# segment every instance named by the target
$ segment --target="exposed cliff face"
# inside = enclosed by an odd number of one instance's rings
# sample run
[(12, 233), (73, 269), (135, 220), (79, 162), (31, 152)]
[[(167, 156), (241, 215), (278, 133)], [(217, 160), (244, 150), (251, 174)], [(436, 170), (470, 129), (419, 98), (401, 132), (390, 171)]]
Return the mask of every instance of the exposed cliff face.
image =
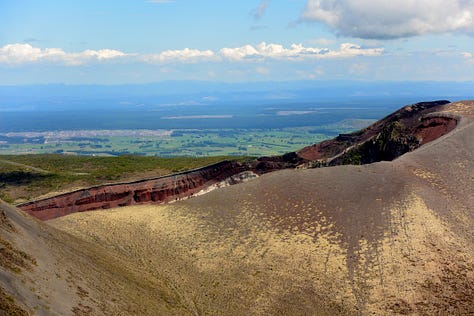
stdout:
[(456, 118), (444, 117), (427, 117), (421, 119), (418, 125), (414, 127), (408, 126), (401, 121), (395, 121), (388, 124), (375, 136), (363, 142), (354, 145), (339, 155), (333, 158), (328, 160), (328, 165), (357, 164), (366, 164), (381, 161), (390, 161), (396, 158), (444, 135), (454, 129), (457, 123)]
[(149, 203), (159, 203), (172, 201), (190, 196), (214, 184), (224, 180), (234, 175), (246, 170), (248, 165), (236, 162), (224, 161), (219, 163), (198, 169), (168, 176), (128, 183), (120, 183), (87, 188), (36, 201), (31, 202), (19, 205), (21, 209), (42, 220), (46, 220), (55, 218), (73, 213), (97, 209), (107, 209), (122, 206)]
[(42, 220), (51, 219), (77, 212), (148, 203), (162, 203), (185, 198), (218, 186), (222, 182), (230, 184), (239, 182), (237, 175), (247, 172), (259, 175), (277, 170), (300, 167), (306, 168), (350, 164), (366, 164), (386, 160), (392, 160), (444, 135), (456, 127), (458, 120), (456, 116), (436, 112), (444, 108), (450, 101), (437, 101), (420, 103), (405, 107), (364, 129), (351, 134), (342, 134), (335, 138), (304, 148), (300, 151), (273, 157), (262, 157), (247, 163), (225, 161), (199, 169), (163, 177), (127, 183), (121, 183), (87, 188), (45, 199), (22, 204), (17, 207)]
[(190, 197), (200, 192), (223, 186), (239, 183), (252, 176), (256, 176), (273, 171), (288, 168), (293, 168), (304, 161), (297, 157), (295, 152), (278, 157), (266, 157), (245, 163), (225, 161), (194, 170), (162, 177), (127, 183), (120, 183), (86, 188), (35, 201), (17, 205), (21, 209), (40, 220), (48, 220), (74, 213), (100, 209), (106, 209), (124, 206), (151, 203), (163, 203)]
[(440, 113), (436, 116), (428, 116), (423, 118), (417, 129), (415, 133), (421, 145), (428, 143), (448, 133), (453, 130), (456, 126), (458, 122), (458, 118), (451, 116), (442, 116)]
[(298, 156), (295, 152), (291, 152), (280, 156), (266, 157), (260, 157), (255, 161), (250, 163), (252, 169), (254, 169), (260, 173), (265, 173), (277, 170), (292, 168), (294, 168), (301, 164), (307, 162), (307, 160), (303, 158)]
[(458, 122), (457, 117), (434, 112), (441, 110), (450, 101), (436, 101), (419, 103), (405, 107), (364, 129), (350, 134), (342, 134), (333, 139), (304, 148), (297, 153), (299, 157), (311, 161), (307, 166), (328, 166), (350, 164), (365, 164), (380, 161), (390, 161), (446, 134), (455, 128)]

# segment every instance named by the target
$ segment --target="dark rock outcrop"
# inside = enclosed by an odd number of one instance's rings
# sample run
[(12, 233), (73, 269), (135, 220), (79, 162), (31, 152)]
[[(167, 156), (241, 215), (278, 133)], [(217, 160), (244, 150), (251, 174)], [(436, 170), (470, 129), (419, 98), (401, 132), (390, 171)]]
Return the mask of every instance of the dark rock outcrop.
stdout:
[(455, 128), (458, 122), (456, 117), (434, 112), (441, 110), (450, 101), (435, 101), (433, 102), (424, 102), (405, 107), (362, 130), (349, 134), (342, 134), (335, 138), (304, 148), (297, 153), (299, 157), (311, 161), (308, 165), (317, 167), (350, 164), (366, 164), (381, 161), (389, 161), (396, 158), (446, 134)]

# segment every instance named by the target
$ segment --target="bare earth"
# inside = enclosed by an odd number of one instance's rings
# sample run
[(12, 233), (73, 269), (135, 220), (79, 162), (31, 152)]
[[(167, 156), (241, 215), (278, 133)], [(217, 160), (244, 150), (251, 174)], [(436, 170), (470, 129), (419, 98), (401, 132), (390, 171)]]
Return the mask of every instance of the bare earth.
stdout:
[(202, 315), (474, 315), (474, 159), (474, 106), (472, 102), (451, 104), (446, 111), (463, 117), (459, 126), (451, 133), (393, 161), (361, 166), (342, 166), (317, 169), (278, 171), (245, 183), (213, 191), (205, 195), (167, 205), (126, 207), (111, 210), (77, 213), (50, 221), (44, 225), (6, 205), (1, 205), (7, 218), (0, 231), (0, 236), (36, 260), (19, 273), (7, 268), (7, 263), (0, 265), (0, 285), (15, 298), (18, 306), (31, 313), (69, 315)]

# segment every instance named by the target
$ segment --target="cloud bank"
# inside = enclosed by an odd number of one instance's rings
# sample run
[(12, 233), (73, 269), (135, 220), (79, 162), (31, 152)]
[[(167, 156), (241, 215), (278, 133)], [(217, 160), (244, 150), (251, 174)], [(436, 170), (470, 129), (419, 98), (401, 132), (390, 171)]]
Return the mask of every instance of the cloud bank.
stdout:
[(305, 47), (300, 44), (293, 44), (287, 49), (283, 45), (263, 42), (255, 46), (248, 44), (240, 47), (228, 48), (223, 48), (215, 52), (210, 50), (199, 50), (186, 48), (182, 50), (170, 50), (157, 54), (144, 55), (142, 59), (147, 62), (157, 62), (161, 63), (174, 62), (231, 61), (229, 62), (262, 61), (270, 59), (283, 60), (303, 60), (311, 58), (343, 58), (359, 56), (380, 56), (383, 52), (383, 48), (363, 48), (359, 45), (350, 43), (341, 44), (338, 50), (333, 50), (326, 48)]
[(77, 53), (67, 53), (59, 48), (48, 48), (42, 49), (34, 47), (29, 44), (8, 44), (0, 48), (0, 63), (14, 65), (39, 62), (43, 62), (60, 63), (68, 65), (81, 65), (89, 62), (109, 60), (127, 56), (128, 55), (120, 51), (111, 49), (91, 50), (87, 50)]
[(339, 35), (370, 39), (386, 39), (406, 37), (432, 33), (459, 32), (474, 33), (474, 0), (403, 0), (391, 1), (369, 0), (308, 0), (300, 19), (308, 22), (318, 22), (326, 24)]
[(247, 62), (271, 60), (278, 60), (295, 61), (311, 59), (336, 58), (346, 58), (360, 56), (380, 56), (383, 52), (383, 48), (363, 48), (359, 45), (350, 43), (341, 44), (339, 48), (335, 50), (326, 48), (306, 47), (301, 44), (293, 44), (288, 48), (278, 44), (263, 42), (257, 45), (247, 45), (231, 48), (223, 48), (216, 51), (192, 49), (187, 48), (180, 50), (168, 50), (155, 54), (129, 54), (113, 49), (87, 50), (77, 53), (68, 53), (59, 48), (40, 48), (34, 47), (29, 44), (10, 44), (0, 47), (0, 64), (17, 65), (46, 62), (74, 66), (79, 66), (87, 63), (109, 61), (120, 59), (128, 56), (128, 62), (140, 62), (160, 64), (177, 63), (222, 62)]
[(206, 50), (202, 51), (197, 49), (192, 49), (186, 48), (182, 50), (167, 50), (162, 52), (158, 54), (153, 54), (145, 55), (141, 58), (147, 62), (173, 62), (177, 61), (182, 62), (197, 62), (205, 60), (209, 60), (216, 56), (214, 52), (210, 50)]
[(286, 48), (282, 45), (278, 44), (268, 44), (263, 42), (256, 46), (248, 45), (235, 48), (224, 48), (219, 51), (220, 55), (227, 59), (236, 61), (258, 59), (281, 59), (300, 60), (310, 58), (342, 58), (360, 56), (380, 56), (383, 52), (383, 48), (361, 48), (361, 46), (356, 44), (348, 43), (341, 44), (338, 50), (331, 50), (327, 48), (323, 48), (305, 47), (300, 44), (292, 44), (290, 48)]

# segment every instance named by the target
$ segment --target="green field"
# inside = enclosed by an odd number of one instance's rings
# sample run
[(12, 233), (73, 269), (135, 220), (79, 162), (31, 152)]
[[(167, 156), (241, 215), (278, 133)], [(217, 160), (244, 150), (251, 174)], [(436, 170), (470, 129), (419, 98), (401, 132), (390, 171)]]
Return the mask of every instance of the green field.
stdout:
[[(53, 132), (43, 133), (19, 133), (13, 137), (4, 137), (0, 145), (0, 154), (36, 154), (51, 153), (75, 155), (118, 156), (126, 154), (167, 157), (187, 156), (192, 157), (221, 156), (264, 156), (284, 154), (324, 140), (334, 136), (338, 133), (345, 133), (369, 124), (370, 120), (352, 120), (333, 125), (312, 127), (301, 127), (277, 129), (217, 129), (193, 130), (187, 129), (163, 131), (149, 131), (145, 130), (139, 135), (127, 136), (127, 130), (115, 131), (83, 131), (89, 135), (97, 134), (101, 136), (77, 137), (77, 131), (65, 131), (57, 132), (58, 136)], [(130, 134), (137, 131), (129, 130)]]
[(170, 136), (105, 136), (83, 139), (65, 138), (50, 140), (41, 138), (25, 137), (21, 142), (4, 144), (0, 144), (0, 154), (24, 154), (55, 153), (75, 155), (117, 156), (127, 154), (165, 157), (188, 156), (195, 156), (200, 157), (222, 155), (237, 155), (256, 156), (281, 154), (299, 149), (303, 147), (325, 139), (329, 136), (321, 133), (313, 133), (310, 128), (297, 128), (289, 130), (241, 130), (237, 129), (221, 130), (174, 130)]

